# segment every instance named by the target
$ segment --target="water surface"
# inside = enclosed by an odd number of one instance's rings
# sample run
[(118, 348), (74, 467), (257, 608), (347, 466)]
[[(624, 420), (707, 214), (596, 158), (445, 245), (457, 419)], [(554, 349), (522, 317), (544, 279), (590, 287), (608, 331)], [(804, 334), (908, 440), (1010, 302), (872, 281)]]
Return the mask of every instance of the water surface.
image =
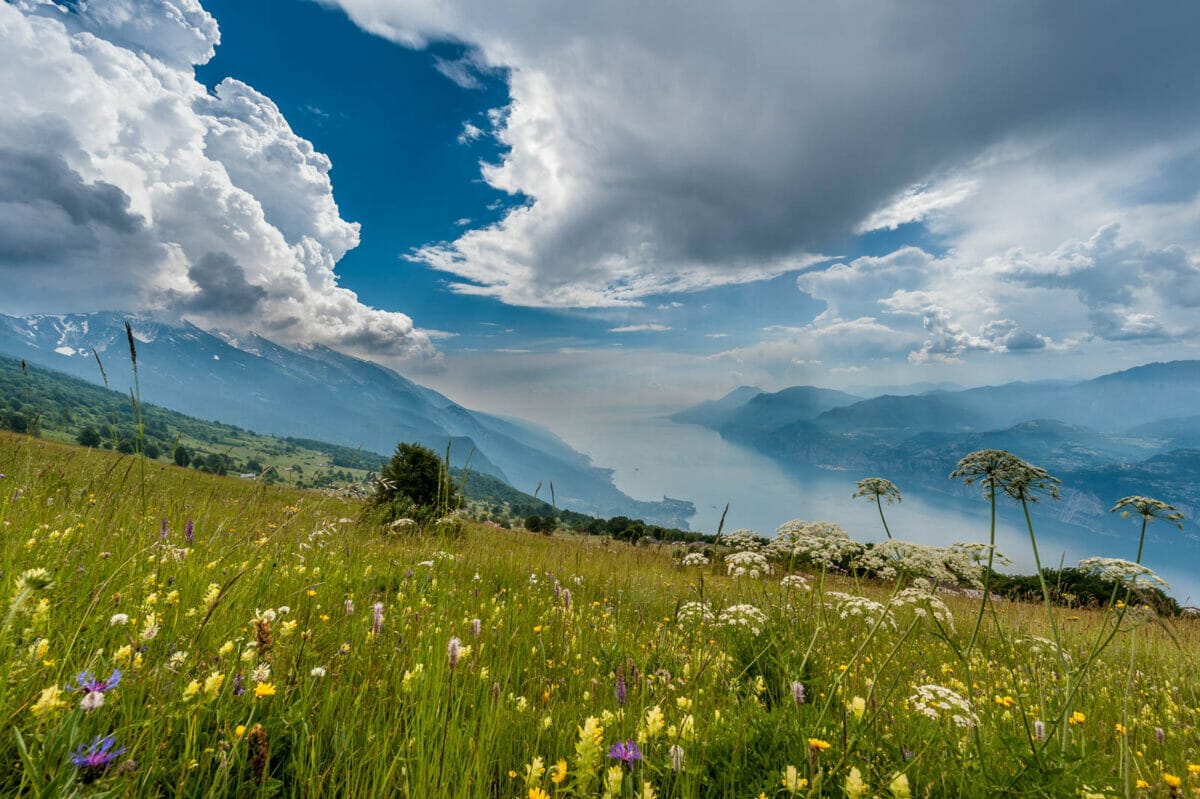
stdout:
[[(586, 430), (576, 430), (565, 437), (580, 450), (589, 453), (596, 465), (613, 469), (617, 488), (639, 500), (657, 500), (667, 496), (693, 501), (697, 510), (689, 525), (694, 530), (714, 533), (726, 502), (730, 505), (725, 530), (748, 528), (767, 536), (789, 518), (836, 521), (860, 542), (885, 538), (875, 504), (862, 499), (851, 499), (857, 479), (875, 475), (811, 468), (787, 469), (763, 455), (724, 440), (715, 432), (699, 426), (676, 424), (658, 415), (640, 417), (592, 421)], [(956, 541), (987, 541), (988, 503), (900, 485), (904, 502), (884, 507), (893, 534), (900, 539), (945, 546)], [(1034, 506), (1034, 521), (1043, 565), (1075, 565), (1081, 558), (1096, 555), (1131, 559), (1136, 555), (1138, 523), (1113, 516), (1098, 520), (1099, 532), (1054, 520), (1041, 506)], [(1171, 593), (1183, 603), (1189, 597), (1200, 597), (1200, 546), (1176, 535), (1173, 527), (1160, 523), (1152, 526), (1143, 561), (1172, 584)], [(1034, 564), (1029, 536), (1018, 507), (1002, 503), (997, 535), (998, 549), (1014, 560), (1012, 570), (1033, 574)]]

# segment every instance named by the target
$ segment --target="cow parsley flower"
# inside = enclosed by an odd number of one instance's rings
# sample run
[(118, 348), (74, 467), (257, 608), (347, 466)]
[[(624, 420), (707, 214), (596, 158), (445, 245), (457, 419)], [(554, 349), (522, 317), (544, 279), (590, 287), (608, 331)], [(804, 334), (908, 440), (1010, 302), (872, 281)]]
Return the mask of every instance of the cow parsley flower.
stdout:
[(797, 560), (828, 568), (837, 566), (860, 551), (862, 546), (851, 539), (847, 532), (835, 523), (824, 521), (809, 522), (794, 518), (777, 528), (776, 537), (766, 548), (766, 552), (773, 560), (789, 562)]
[(877, 623), (896, 630), (896, 623), (888, 607), (868, 598), (841, 592), (827, 592), (826, 597), (831, 600), (828, 604), (844, 621), (856, 617), (861, 618), (872, 625)]
[(1169, 584), (1147, 567), (1137, 563), (1117, 558), (1091, 557), (1080, 561), (1079, 566), (1080, 571), (1098, 577), (1103, 580), (1113, 582), (1133, 588), (1156, 587), (1164, 589), (1169, 588)]
[(676, 615), (676, 620), (681, 626), (690, 627), (715, 622), (714, 612), (704, 602), (690, 601), (681, 604)]
[(772, 574), (772, 568), (763, 554), (752, 551), (741, 551), (726, 556), (727, 574), (735, 578), (744, 577), (755, 579), (761, 576)]
[(747, 604), (736, 604), (723, 609), (718, 616), (717, 621), (721, 626), (746, 629), (753, 635), (759, 635), (766, 625), (766, 615), (755, 606)]
[(951, 689), (935, 684), (916, 686), (915, 692), (908, 700), (915, 711), (932, 719), (949, 718), (957, 727), (968, 728), (978, 725), (979, 720), (968, 701)]

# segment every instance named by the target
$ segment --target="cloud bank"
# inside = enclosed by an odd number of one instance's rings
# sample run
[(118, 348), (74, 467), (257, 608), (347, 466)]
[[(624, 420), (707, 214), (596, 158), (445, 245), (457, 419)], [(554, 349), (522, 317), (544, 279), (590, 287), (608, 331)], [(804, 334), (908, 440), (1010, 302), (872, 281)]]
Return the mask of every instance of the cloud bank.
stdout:
[(138, 308), (185, 316), (203, 326), (250, 329), (283, 342), (327, 344), (367, 355), (407, 358), (433, 355), (429, 340), (405, 315), (365, 307), (353, 292), (338, 285), (334, 265), (360, 241), (358, 225), (341, 219), (332, 191), (329, 159), (293, 131), (273, 101), (231, 77), (210, 93), (194, 77), (194, 67), (209, 61), (220, 39), (216, 22), (196, 0), (111, 0), (101, 3), (56, 3), (45, 0), (19, 0), (0, 8), (0, 186), (0, 281), (5, 287), (2, 310), (9, 312)]
[[(1107, 192), (1066, 199), (1057, 185), (1042, 180), (1038, 202), (1005, 196), (1023, 169), (1032, 174), (1072, 161), (1093, 179), (1111, 178), (1137, 158), (1162, 162), (1174, 145), (1193, 153), (1200, 98), (1193, 90), (1200, 54), (1193, 41), (1200, 5), (1174, 4), (1000, 2), (952, 6), (927, 0), (910, 3), (739, 3), (705, 0), (683, 6), (619, 0), (601, 5), (534, 0), (514, 6), (474, 0), (320, 0), (343, 9), (365, 29), (411, 47), (446, 38), (473, 48), (469, 57), (443, 70), (456, 84), (470, 85), (473, 65), (506, 71), (512, 103), (494, 115), (493, 135), (509, 149), (502, 159), (481, 169), (485, 181), (523, 201), (496, 223), (420, 249), (413, 258), (457, 277), (454, 289), (528, 306), (605, 306), (639, 304), (649, 295), (689, 291), (770, 277), (798, 269), (841, 237), (920, 221), (958, 236), (970, 235), (973, 212), (992, 209), (990, 256), (1021, 245), (1051, 252), (1069, 236), (1085, 237), (1112, 220), (1107, 212), (1122, 202)], [(1025, 216), (1057, 199), (1087, 200), (1054, 242), (1020, 238), (1039, 221)], [(1056, 216), (1041, 216), (1043, 233)]]

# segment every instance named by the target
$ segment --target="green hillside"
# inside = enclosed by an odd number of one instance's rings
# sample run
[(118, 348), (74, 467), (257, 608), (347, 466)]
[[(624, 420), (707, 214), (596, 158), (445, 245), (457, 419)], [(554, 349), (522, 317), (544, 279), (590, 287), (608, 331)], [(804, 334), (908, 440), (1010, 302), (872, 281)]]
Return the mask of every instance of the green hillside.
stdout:
[[(83, 380), (0, 356), (0, 428), (65, 443), (88, 444), (98, 449), (132, 453), (138, 445), (138, 419), (143, 424), (143, 448), (148, 457), (160, 463), (176, 463), (175, 452), (180, 448), (187, 452), (188, 467), (221, 475), (238, 475), (261, 482), (362, 494), (370, 489), (372, 479), (389, 456), (312, 439), (264, 435), (219, 422), (201, 420), (148, 403), (137, 406), (130, 395), (92, 385)], [(641, 537), (689, 541), (703, 540), (703, 535), (644, 523), (624, 516), (606, 520), (562, 508), (518, 490), (491, 475), (454, 468), (451, 473), (465, 488), (465, 498), (475, 516), (506, 526), (519, 526), (532, 515), (577, 530), (634, 540)], [(551, 492), (547, 485), (543, 497)]]

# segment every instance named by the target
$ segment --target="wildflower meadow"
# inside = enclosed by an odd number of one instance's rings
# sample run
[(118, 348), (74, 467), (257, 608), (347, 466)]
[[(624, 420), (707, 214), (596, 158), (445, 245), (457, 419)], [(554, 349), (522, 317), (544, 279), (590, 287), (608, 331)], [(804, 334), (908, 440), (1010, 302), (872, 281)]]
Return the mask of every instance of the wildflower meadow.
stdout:
[[(1189, 617), (1162, 618), (1138, 599), (1157, 577), (1132, 543), (1127, 560), (1095, 559), (1080, 565), (1113, 585), (1109, 601), (1087, 608), (994, 599), (988, 584), (996, 554), (987, 527), (958, 533), (964, 543), (939, 549), (892, 539), (884, 513), (900, 491), (882, 478), (860, 484), (859, 500), (880, 503), (881, 529), (848, 533), (832, 522), (796, 519), (773, 531), (735, 531), (708, 545), (631, 545), (593, 537), (499, 529), (460, 515), (401, 533), (373, 522), (362, 501), (198, 473), (120, 455), (5, 434), (0, 437), (0, 574), (4, 589), (0, 637), (0, 795), (162, 797), (720, 797), (1161, 797), (1200, 794), (1200, 627)], [(1029, 512), (1030, 546), (1036, 549), (1037, 497), (1054, 491), (1054, 478), (1006, 453), (985, 452), (960, 464), (959, 477), (981, 489), (981, 503), (1015, 502)], [(1172, 524), (1174, 508), (1133, 496), (1121, 507), (1146, 523)]]

